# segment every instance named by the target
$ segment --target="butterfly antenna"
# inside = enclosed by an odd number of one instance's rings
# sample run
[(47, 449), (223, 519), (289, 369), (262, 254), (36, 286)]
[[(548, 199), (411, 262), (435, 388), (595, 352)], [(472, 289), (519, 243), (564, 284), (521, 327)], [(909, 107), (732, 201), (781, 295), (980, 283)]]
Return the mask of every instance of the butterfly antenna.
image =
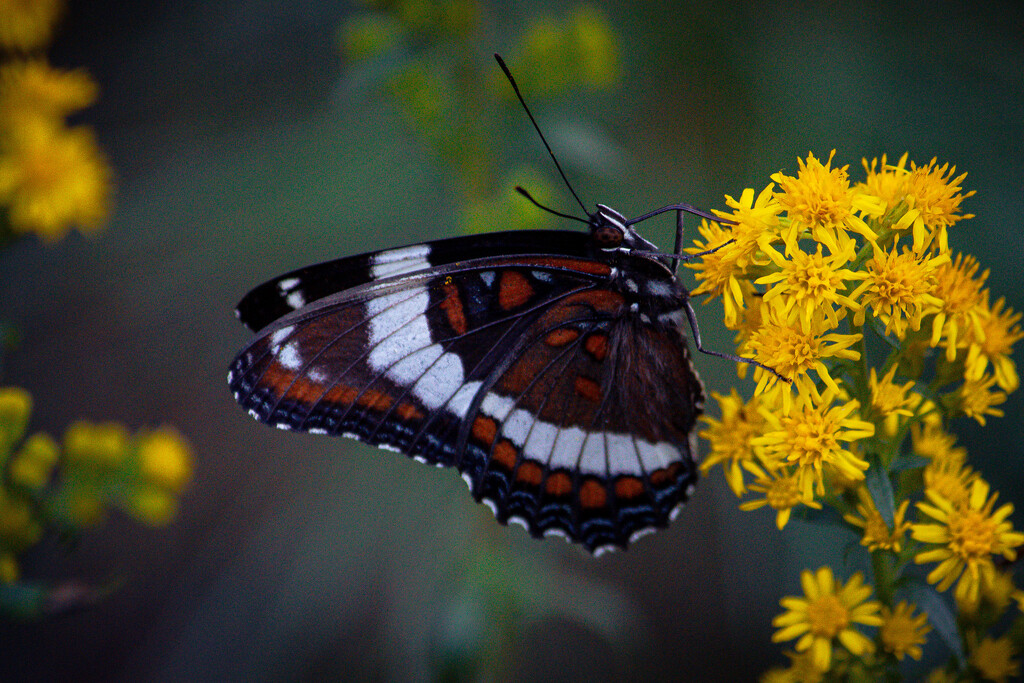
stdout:
[(584, 223), (589, 223), (589, 221), (572, 215), (563, 213), (546, 206), (537, 201), (530, 193), (520, 186), (516, 186), (515, 190), (520, 194), (526, 198), (537, 207), (545, 211), (561, 217), (578, 221)]
[[(494, 56), (498, 64), (513, 88), (516, 95), (538, 134), (553, 161), (563, 180), (573, 196), (586, 214), (590, 215), (586, 207), (577, 194), (568, 179), (533, 115), (526, 103), (510, 71), (500, 55), (495, 52)], [(529, 199), (533, 200), (529, 195), (525, 195)], [(541, 208), (547, 208), (538, 204), (534, 201)]]

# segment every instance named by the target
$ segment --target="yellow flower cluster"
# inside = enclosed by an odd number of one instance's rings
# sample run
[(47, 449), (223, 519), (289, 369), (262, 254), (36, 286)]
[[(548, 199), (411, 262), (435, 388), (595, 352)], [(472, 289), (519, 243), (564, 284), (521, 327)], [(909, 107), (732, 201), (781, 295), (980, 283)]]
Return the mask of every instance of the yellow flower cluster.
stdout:
[[(110, 211), (112, 186), (110, 169), (90, 129), (83, 126), (68, 127), (66, 117), (94, 103), (98, 87), (83, 70), (66, 71), (53, 68), (41, 56), (19, 55), (0, 64), (0, 204), (6, 211), (6, 232), (15, 236), (33, 232), (46, 242), (58, 241), (73, 227), (86, 231), (96, 231), (106, 222)], [(50, 0), (46, 2), (10, 2), (0, 4), (0, 47), (21, 50), (36, 50), (46, 47), (52, 27), (63, 8), (63, 3)]]
[[(721, 466), (731, 490), (739, 497), (756, 494), (740, 504), (741, 509), (771, 508), (781, 530), (796, 512), (814, 520), (812, 509), (830, 508), (840, 515), (870, 554), (881, 602), (866, 620), (853, 618), (871, 590), (857, 574), (846, 587), (836, 585), (829, 567), (803, 576), (806, 598), (784, 598), (785, 613), (776, 619), (776, 642), (798, 638), (789, 676), (810, 664), (819, 675), (853, 663), (874, 674), (908, 656), (920, 659), (930, 616), (906, 601), (894, 603), (900, 579), (917, 564), (928, 565), (926, 580), (942, 592), (952, 588), (960, 615), (986, 613), (988, 629), (1021, 592), (996, 566), (998, 560), (1014, 561), (1024, 536), (1011, 525), (1012, 504), (998, 505), (988, 483), (967, 464), (967, 453), (947, 430), (952, 419), (965, 416), (983, 425), (1020, 382), (1010, 353), (1024, 334), (1017, 314), (1000, 297), (993, 306), (986, 284), (988, 274), (972, 256), (951, 251), (949, 229), (974, 216), (962, 212), (964, 174), (934, 160), (919, 166), (904, 155), (893, 165), (884, 157), (863, 163), (864, 180), (853, 182), (846, 167), (833, 166), (835, 151), (824, 162), (812, 155), (799, 160), (796, 175), (775, 174), (767, 188), (728, 198), (722, 224), (704, 221), (689, 253), (708, 253), (689, 264), (700, 284), (693, 292), (722, 298), (726, 325), (737, 333), (738, 353), (778, 372), (755, 367), (756, 391), (752, 399), (714, 393), (721, 417), (705, 416), (702, 435), (711, 445), (701, 471)], [(1003, 652), (1005, 639), (980, 640), (959, 660), (980, 669), (978, 651)], [(880, 626), (874, 644), (853, 627)], [(1011, 650), (1006, 655), (999, 670), (1012, 671)], [(842, 658), (833, 658), (835, 645), (842, 645)], [(740, 364), (741, 377), (752, 366)]]
[(47, 528), (78, 529), (95, 525), (104, 520), (109, 507), (118, 508), (142, 522), (152, 525), (163, 525), (172, 520), (177, 510), (177, 499), (192, 479), (193, 459), (191, 448), (181, 435), (168, 426), (131, 433), (123, 424), (110, 422), (97, 424), (80, 421), (69, 426), (60, 445), (46, 434), (37, 433), (25, 438), (32, 398), (21, 388), (0, 386), (0, 514), (0, 581), (11, 582), (18, 579), (18, 554), (38, 542)]

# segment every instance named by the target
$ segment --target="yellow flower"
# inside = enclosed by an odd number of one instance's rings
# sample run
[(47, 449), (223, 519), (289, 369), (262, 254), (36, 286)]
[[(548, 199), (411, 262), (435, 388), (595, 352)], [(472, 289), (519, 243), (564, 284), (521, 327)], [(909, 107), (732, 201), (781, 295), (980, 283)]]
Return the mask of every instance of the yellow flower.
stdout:
[(982, 426), (986, 424), (985, 415), (1000, 417), (1004, 416), (1004, 411), (994, 407), (1005, 402), (1007, 398), (1006, 393), (992, 389), (996, 382), (995, 377), (984, 377), (979, 380), (971, 380), (964, 382), (957, 392), (958, 406), (965, 416), (975, 419)]
[(833, 406), (835, 395), (832, 391), (826, 391), (818, 402), (807, 396), (799, 396), (796, 403), (789, 409), (784, 408), (781, 414), (762, 410), (769, 424), (767, 433), (755, 439), (754, 444), (764, 446), (767, 454), (796, 465), (800, 489), (805, 502), (813, 498), (813, 488), (816, 483), (819, 495), (824, 493), (822, 471), (825, 466), (835, 469), (849, 479), (862, 480), (868, 463), (843, 444), (869, 437), (874, 434), (874, 425), (858, 418), (855, 414), (859, 407), (858, 401), (849, 401)]
[(892, 210), (906, 200), (909, 170), (905, 169), (909, 153), (904, 153), (895, 166), (887, 164), (887, 155), (882, 155), (880, 165), (878, 158), (873, 158), (869, 165), (866, 159), (862, 159), (866, 177), (864, 182), (858, 184), (858, 189), (867, 194), (878, 198), (884, 201), (887, 210)]
[(27, 498), (9, 494), (0, 487), (0, 547), (16, 550), (20, 550), (33, 545), (39, 541), (42, 536), (43, 528), (36, 518), (34, 508)]
[(862, 307), (851, 298), (839, 293), (847, 289), (846, 281), (855, 277), (854, 272), (842, 267), (853, 259), (853, 251), (835, 253), (825, 257), (822, 253), (822, 245), (818, 243), (816, 254), (809, 254), (799, 249), (789, 249), (785, 255), (768, 245), (763, 246), (767, 255), (781, 271), (756, 279), (756, 284), (772, 285), (764, 295), (766, 304), (779, 296), (782, 309), (792, 318), (794, 312), (804, 324), (808, 325), (814, 312), (818, 311), (824, 314), (832, 328), (839, 326), (839, 317), (834, 309), (837, 305), (855, 312)]
[(916, 394), (907, 395), (914, 387), (915, 381), (909, 381), (901, 386), (893, 382), (898, 365), (894, 365), (881, 380), (878, 379), (876, 370), (873, 366), (870, 370), (869, 386), (871, 394), (871, 413), (877, 422), (881, 423), (887, 436), (895, 436), (901, 422), (900, 417), (913, 417), (913, 406), (920, 401), (920, 395)]
[(80, 69), (69, 71), (55, 69), (40, 58), (7, 63), (0, 68), (0, 114), (9, 125), (14, 125), (17, 115), (38, 115), (62, 117), (92, 104), (97, 97), (98, 87), (86, 71)]
[(993, 555), (1000, 555), (1011, 561), (1016, 558), (1015, 548), (1024, 544), (1024, 533), (1015, 532), (1007, 519), (1013, 511), (1012, 504), (1005, 504), (993, 512), (997, 494), (989, 495), (989, 484), (979, 478), (972, 483), (968, 503), (957, 506), (930, 488), (925, 490), (928, 501), (916, 503), (920, 513), (938, 522), (913, 524), (911, 528), (912, 538), (935, 547), (916, 554), (915, 563), (940, 562), (928, 576), (927, 581), (938, 584), (937, 589), (943, 592), (959, 579), (955, 593), (958, 600), (977, 602), (982, 582), (992, 582), (994, 573)]
[(695, 270), (695, 278), (700, 284), (691, 294), (707, 294), (711, 297), (722, 296), (725, 313), (726, 326), (735, 326), (737, 318), (744, 309), (744, 297), (739, 278), (749, 260), (737, 242), (727, 243), (730, 239), (734, 239), (734, 232), (727, 227), (719, 224), (703, 221), (698, 229), (705, 239), (693, 241), (698, 246), (685, 250), (691, 253), (700, 253), (715, 249), (695, 262), (685, 263), (685, 267)]
[(926, 488), (933, 491), (957, 507), (966, 504), (970, 496), (970, 491), (974, 481), (981, 476), (965, 464), (965, 460), (947, 459), (936, 459), (925, 467), (923, 475)]
[[(778, 298), (763, 304), (760, 311), (762, 322), (760, 329), (753, 331), (745, 345), (745, 351), (765, 366), (773, 368), (781, 375), (792, 379), (794, 388), (801, 394), (815, 393), (814, 381), (810, 374), (811, 369), (835, 393), (839, 393), (839, 388), (831, 376), (824, 360), (830, 358), (856, 360), (860, 358), (859, 352), (848, 348), (860, 340), (863, 335), (833, 333), (825, 315), (819, 312), (812, 316), (809, 321), (795, 320), (790, 324), (784, 304)], [(762, 393), (766, 388), (776, 385), (777, 376), (759, 368), (754, 372), (759, 381), (755, 392)]]
[(824, 244), (833, 255), (848, 250), (852, 239), (847, 232), (852, 231), (874, 241), (877, 236), (856, 213), (878, 217), (884, 210), (884, 201), (849, 187), (848, 166), (832, 169), (831, 163), (835, 153), (834, 149), (824, 165), (811, 153), (806, 160), (798, 159), (799, 170), (796, 178), (779, 172), (770, 177), (780, 186), (779, 203), (792, 223), (784, 239), (789, 249), (795, 249), (802, 231), (808, 230), (815, 241)]
[(59, 456), (59, 445), (48, 435), (40, 433), (28, 438), (11, 461), (9, 467), (9, 475), (11, 482), (28, 488), (39, 489), (49, 482), (55, 465)]
[(85, 421), (76, 421), (67, 428), (64, 438), (64, 451), (69, 464), (79, 464), (96, 468), (114, 468), (120, 466), (126, 457), (129, 437), (127, 429), (119, 423), (110, 422), (95, 424)]
[(190, 446), (179, 433), (167, 426), (140, 436), (138, 451), (141, 473), (144, 479), (162, 488), (175, 493), (180, 493), (192, 478), (192, 455)]
[(0, 203), (8, 205), (11, 228), (18, 232), (37, 232), (44, 241), (58, 241), (72, 226), (91, 231), (97, 230), (108, 217), (111, 191), (110, 170), (90, 131), (84, 128), (64, 129), (40, 119), (25, 121), (14, 127), (9, 138), (0, 150)]
[(874, 257), (865, 263), (865, 270), (859, 275), (864, 281), (850, 294), (850, 298), (862, 302), (862, 308), (855, 313), (854, 324), (863, 325), (866, 309), (870, 308), (875, 316), (885, 324), (885, 334), (894, 334), (901, 339), (905, 337), (907, 328), (917, 331), (925, 314), (939, 310), (944, 302), (935, 295), (937, 271), (940, 266), (949, 262), (949, 256), (945, 254), (939, 256), (919, 255), (905, 247), (900, 254), (897, 249), (899, 243), (895, 241), (890, 252), (872, 243)]
[(990, 308), (988, 304), (989, 292), (985, 289), (983, 307), (987, 312), (981, 316), (978, 326), (968, 328), (967, 334), (969, 349), (966, 361), (965, 377), (970, 380), (981, 379), (990, 362), (994, 370), (996, 381), (1000, 388), (1007, 392), (1015, 391), (1019, 385), (1019, 380), (1014, 363), (1010, 357), (1015, 343), (1024, 337), (1024, 332), (1018, 324), (1023, 314), (1014, 312), (1008, 308), (1004, 311), (1005, 298), (1001, 298)]
[(141, 487), (133, 492), (127, 500), (127, 511), (138, 520), (152, 526), (163, 526), (170, 523), (177, 513), (178, 505), (176, 500), (172, 494), (163, 489), (155, 487)]
[(63, 0), (6, 0), (0, 3), (0, 46), (16, 50), (29, 51), (44, 47), (50, 42), (53, 30), (64, 9)]
[(849, 523), (864, 530), (861, 540), (861, 545), (868, 547), (870, 551), (887, 550), (897, 553), (901, 551), (901, 543), (904, 535), (911, 525), (904, 520), (909, 506), (909, 500), (904, 500), (895, 511), (894, 518), (894, 527), (890, 529), (877, 509), (867, 489), (862, 486), (857, 491), (859, 501), (855, 507), (860, 516), (852, 514), (845, 514), (844, 519)]
[(734, 387), (728, 397), (713, 391), (712, 396), (718, 401), (722, 416), (720, 421), (706, 415), (701, 417), (708, 427), (699, 434), (710, 444), (711, 449), (700, 465), (701, 472), (705, 474), (716, 465), (722, 464), (726, 480), (735, 495), (740, 496), (746, 492), (743, 476), (742, 466), (746, 463), (755, 462), (759, 456), (759, 449), (752, 444), (752, 439), (761, 434), (765, 421), (759, 412), (760, 399), (756, 397), (745, 403)]
[(1015, 653), (1013, 645), (1009, 638), (1003, 637), (996, 639), (986, 636), (972, 651), (969, 660), (972, 667), (977, 670), (983, 679), (1003, 683), (1009, 678), (1018, 676), (1020, 672), (1020, 662), (1012, 658)]
[(947, 432), (941, 422), (926, 422), (922, 424), (914, 424), (911, 428), (912, 446), (914, 452), (935, 462), (951, 462), (960, 465), (965, 463), (967, 455), (966, 449), (955, 446), (956, 436)]
[(992, 580), (982, 584), (979, 601), (972, 602), (964, 601), (957, 601), (958, 613), (963, 617), (974, 619), (983, 604), (991, 608), (997, 616), (1003, 614), (1013, 601), (1019, 601), (1024, 598), (1024, 591), (1018, 590), (1013, 581), (1012, 569), (1005, 571), (996, 571), (993, 575)]
[(926, 614), (922, 613), (916, 616), (912, 616), (916, 606), (905, 601), (901, 601), (894, 610), (882, 606), (882, 624), (879, 630), (879, 636), (885, 650), (893, 654), (901, 661), (907, 655), (916, 660), (920, 660), (923, 654), (921, 646), (926, 642), (925, 636), (931, 629)]
[(954, 178), (955, 167), (950, 167), (948, 163), (939, 167), (934, 157), (928, 164), (920, 167), (911, 161), (911, 169), (907, 182), (907, 199), (910, 206), (920, 211), (920, 219), (914, 224), (914, 250), (920, 252), (927, 248), (932, 247), (942, 253), (949, 252), (947, 228), (964, 219), (974, 218), (972, 214), (959, 215), (961, 201), (975, 194), (973, 190), (966, 193), (961, 193), (961, 183), (968, 174), (964, 173)]
[(823, 566), (814, 573), (805, 569), (801, 574), (801, 582), (806, 598), (786, 596), (779, 602), (787, 611), (774, 618), (772, 625), (780, 629), (772, 636), (773, 642), (782, 642), (798, 638), (795, 648), (798, 652), (811, 651), (815, 667), (822, 672), (830, 669), (833, 653), (833, 641), (836, 640), (851, 653), (856, 656), (873, 651), (873, 643), (853, 625), (880, 626), (883, 621), (879, 615), (880, 605), (877, 601), (867, 601), (872, 589), (864, 584), (863, 577), (859, 572), (854, 574), (846, 584), (837, 584), (830, 566)]
[(776, 523), (779, 530), (783, 529), (790, 519), (793, 508), (801, 503), (816, 509), (821, 509), (821, 504), (813, 500), (805, 500), (801, 492), (798, 477), (787, 468), (779, 468), (769, 467), (765, 469), (755, 465), (748, 465), (748, 469), (755, 473), (756, 479), (750, 486), (749, 490), (765, 494), (763, 499), (742, 502), (738, 507), (744, 511), (751, 511), (767, 505), (777, 512)]
[(989, 273), (986, 269), (980, 278), (974, 279), (979, 265), (974, 257), (958, 254), (954, 262), (942, 264), (937, 270), (935, 295), (943, 302), (932, 323), (931, 346), (936, 347), (943, 343), (946, 349), (946, 360), (951, 363), (955, 360), (958, 346), (967, 344), (962, 335), (970, 328), (981, 324), (983, 317), (987, 312), (983, 304), (982, 288)]
[(24, 434), (27, 427), (32, 407), (31, 395), (26, 391), (18, 387), (0, 387), (0, 455), (4, 455)]

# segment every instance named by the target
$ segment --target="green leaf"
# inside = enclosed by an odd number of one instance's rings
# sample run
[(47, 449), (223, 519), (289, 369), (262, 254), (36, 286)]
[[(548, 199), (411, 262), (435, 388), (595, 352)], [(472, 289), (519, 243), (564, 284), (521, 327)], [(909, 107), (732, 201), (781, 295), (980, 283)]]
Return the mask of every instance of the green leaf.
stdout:
[(895, 506), (893, 490), (889, 477), (882, 467), (876, 465), (869, 468), (866, 474), (865, 484), (879, 513), (886, 524), (890, 529), (894, 529)]
[(963, 643), (956, 624), (956, 620), (948, 602), (932, 587), (919, 581), (907, 584), (906, 590), (913, 602), (926, 614), (935, 631), (956, 658), (961, 668), (966, 667), (966, 658), (963, 649)]

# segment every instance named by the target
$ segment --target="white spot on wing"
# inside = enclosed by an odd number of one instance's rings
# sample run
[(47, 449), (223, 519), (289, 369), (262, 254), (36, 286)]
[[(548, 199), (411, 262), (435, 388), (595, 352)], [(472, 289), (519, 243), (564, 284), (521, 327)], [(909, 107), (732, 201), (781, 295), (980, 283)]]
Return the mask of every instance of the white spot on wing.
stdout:
[[(553, 461), (557, 455), (554, 451), (559, 429), (553, 424), (540, 420), (536, 420), (529, 434), (528, 439), (523, 449), (524, 454), (528, 457), (541, 462)], [(575, 467), (576, 453), (570, 454), (571, 463), (565, 466), (570, 468)]]
[(484, 271), (480, 273), (480, 277), (488, 288), (493, 287), (496, 277), (495, 271)]
[(299, 284), (299, 278), (286, 278), (278, 282), (279, 291), (283, 293), (287, 293), (296, 287), (295, 286)]
[(371, 276), (376, 279), (395, 276), (424, 269), (430, 266), (426, 258), (430, 252), (429, 246), (420, 244), (402, 248), (384, 251), (374, 255), (371, 259)]
[(271, 334), (270, 339), (270, 345), (272, 349), (278, 346), (286, 340), (291, 335), (294, 330), (294, 326), (288, 326), (280, 329)]
[(300, 291), (294, 291), (287, 295), (286, 302), (294, 309), (298, 309), (304, 306), (306, 302), (303, 293)]
[(574, 468), (579, 467), (580, 471), (588, 473), (604, 473), (604, 462), (599, 463), (599, 470), (589, 469), (589, 463), (584, 463), (580, 456), (583, 448), (584, 441), (587, 435), (581, 429), (574, 427), (558, 429), (549, 465), (553, 468), (557, 467)]
[(482, 383), (479, 381), (473, 381), (464, 384), (458, 390), (449, 400), (446, 407), (451, 412), (461, 418), (466, 417), (470, 404), (477, 393)]
[(487, 393), (481, 404), (481, 411), (499, 421), (504, 420), (512, 410), (515, 404), (513, 399), (492, 393)]
[(277, 358), (281, 365), (290, 370), (296, 370), (300, 369), (303, 363), (301, 356), (299, 352), (297, 343), (292, 342), (285, 345), (278, 351)]
[[(461, 359), (455, 353), (444, 353), (422, 374), (413, 387), (412, 392), (428, 409), (435, 410), (446, 404), (449, 400), (463, 385), (464, 374)], [(441, 347), (435, 344), (423, 351)]]
[(505, 420), (502, 429), (502, 434), (508, 437), (516, 446), (521, 448), (529, 435), (531, 426), (535, 420), (534, 416), (526, 410), (520, 409), (515, 409)]

